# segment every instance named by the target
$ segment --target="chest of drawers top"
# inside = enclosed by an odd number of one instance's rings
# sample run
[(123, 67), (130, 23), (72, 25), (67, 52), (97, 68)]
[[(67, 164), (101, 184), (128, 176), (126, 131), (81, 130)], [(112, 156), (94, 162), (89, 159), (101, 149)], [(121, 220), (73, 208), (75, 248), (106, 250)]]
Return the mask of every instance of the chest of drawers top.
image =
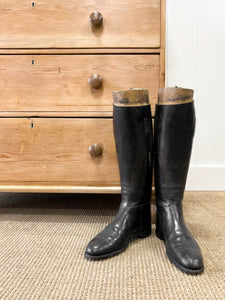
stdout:
[[(0, 17), (1, 21), (0, 32), (0, 48), (104, 48), (137, 48), (141, 47), (152, 48), (160, 48), (160, 0), (81, 0), (35, 0), (31, 1), (25, 0), (16, 1), (10, 0), (1, 0), (0, 5)], [(100, 26), (94, 26), (95, 20), (90, 19), (90, 15), (94, 12), (100, 12), (103, 21)]]

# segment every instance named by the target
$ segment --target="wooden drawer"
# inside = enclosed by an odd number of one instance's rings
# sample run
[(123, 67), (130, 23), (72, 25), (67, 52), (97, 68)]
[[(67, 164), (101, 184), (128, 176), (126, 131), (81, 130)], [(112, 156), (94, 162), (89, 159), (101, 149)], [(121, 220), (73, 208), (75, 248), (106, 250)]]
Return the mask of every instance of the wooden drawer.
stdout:
[[(112, 48), (125, 47), (160, 47), (160, 0), (109, 0), (105, 1), (99, 0), (68, 0), (64, 1), (60, 0), (42, 0), (32, 1), (22, 0), (18, 1), (8, 0), (1, 0), (0, 7), (0, 18), (1, 22), (0, 31), (0, 48), (103, 48), (108, 47)], [(103, 26), (97, 29), (93, 28), (89, 20), (89, 15), (95, 11), (99, 11), (103, 17)]]
[[(50, 112), (75, 111), (112, 111), (112, 91), (137, 87), (150, 89), (150, 103), (156, 103), (159, 84), (159, 55), (153, 54), (136, 55), (130, 54), (125, 55), (0, 55), (0, 111), (5, 112), (9, 111), (20, 112), (29, 111), (33, 112), (44, 111)], [(103, 77), (103, 85), (98, 89), (90, 88), (88, 81), (89, 77), (96, 72)]]
[[(0, 125), (1, 129), (0, 140), (0, 164), (1, 168), (0, 177), (0, 185), (4, 185), (4, 182), (36, 182), (61, 182), (73, 182), (74, 185), (82, 183), (84, 185), (94, 186), (103, 184), (108, 185), (114, 184), (119, 184), (119, 175), (115, 148), (112, 127), (112, 119), (108, 118), (53, 118), (0, 118)], [(99, 143), (103, 150), (102, 155), (96, 157), (92, 157), (89, 152), (89, 146), (95, 143)]]

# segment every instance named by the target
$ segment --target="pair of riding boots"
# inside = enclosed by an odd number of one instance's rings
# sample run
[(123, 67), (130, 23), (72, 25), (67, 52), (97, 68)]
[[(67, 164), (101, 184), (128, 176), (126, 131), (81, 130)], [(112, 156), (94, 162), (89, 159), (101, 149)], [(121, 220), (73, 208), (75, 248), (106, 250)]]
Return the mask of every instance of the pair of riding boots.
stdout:
[[(193, 90), (177, 88), (159, 90), (159, 98), (167, 97), (166, 101), (161, 104), (159, 99), (155, 109), (154, 132), (154, 144), (151, 112), (149, 101), (148, 90), (140, 89), (133, 89), (125, 91), (113, 92), (113, 128), (120, 174), (121, 192), (121, 203), (117, 214), (111, 223), (93, 239), (88, 244), (85, 251), (85, 257), (94, 260), (100, 260), (114, 256), (125, 250), (133, 239), (148, 237), (151, 233), (151, 215), (150, 208), (152, 184), (153, 158), (154, 160), (154, 175), (157, 213), (156, 214), (156, 236), (164, 241), (168, 258), (174, 265), (182, 271), (189, 274), (197, 274), (202, 273), (204, 269), (203, 260), (199, 246), (187, 228), (183, 217), (182, 202), (190, 160), (193, 139), (195, 128), (195, 112), (193, 98)], [(188, 93), (190, 100), (186, 98)]]

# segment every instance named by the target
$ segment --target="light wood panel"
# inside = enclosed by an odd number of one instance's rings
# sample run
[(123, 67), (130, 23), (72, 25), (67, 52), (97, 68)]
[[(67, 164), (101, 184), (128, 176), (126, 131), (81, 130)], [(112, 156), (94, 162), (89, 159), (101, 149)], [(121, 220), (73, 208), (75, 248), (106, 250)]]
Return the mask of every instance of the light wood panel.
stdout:
[[(19, 111), (21, 112), (15, 111), (8, 111), (4, 112), (0, 111), (0, 117), (99, 117), (99, 111), (70, 111), (72, 112), (64, 111), (59, 111), (55, 112), (49, 111), (50, 112), (40, 111), (32, 112), (34, 111)], [(100, 116), (103, 117), (112, 117), (113, 115), (113, 111), (111, 110), (112, 111), (104, 111), (100, 113)], [(106, 110), (110, 107), (105, 107)]]
[[(145, 88), (149, 90), (150, 101), (152, 104), (157, 102), (157, 93), (159, 86), (159, 55), (155, 54), (151, 54), (129, 55), (0, 55), (0, 112), (15, 111), (21, 112), (25, 111), (36, 112), (40, 111), (51, 112), (62, 111), (67, 112), (76, 111), (95, 112), (112, 111), (112, 91), (133, 88)], [(89, 87), (88, 78), (95, 72), (103, 77), (103, 86), (97, 90)]]
[(59, 48), (55, 49), (41, 48), (37, 49), (33, 48), (25, 49), (27, 48), (19, 49), (15, 49), (6, 48), (8, 49), (0, 48), (0, 54), (144, 54), (142, 53), (151, 54), (149, 53), (160, 54), (161, 52), (162, 51), (158, 48), (141, 48), (143, 47), (135, 48), (112, 48), (108, 47), (110, 48)]
[[(110, 47), (114, 48), (123, 47), (160, 47), (160, 0), (106, 0), (68, 0), (64, 1), (60, 0), (46, 0), (32, 1), (22, 0), (18, 1), (8, 0), (1, 0), (0, 7), (0, 17), (1, 21), (0, 32), (0, 48), (99, 48)], [(89, 20), (89, 15), (95, 11), (99, 11), (103, 16), (103, 26), (98, 29), (93, 29)]]
[(96, 193), (101, 194), (99, 193), (116, 194), (121, 193), (121, 188), (118, 182), (114, 183), (108, 182), (104, 185), (103, 181), (100, 185), (98, 181), (97, 183), (92, 182), (90, 186), (85, 183), (79, 182), (51, 182), (26, 182), (20, 181), (22, 182), (0, 182), (0, 192), (7, 192), (38, 193)]
[[(81, 182), (83, 186), (87, 185), (91, 186), (96, 185), (101, 185), (105, 186), (110, 183), (119, 184), (119, 176), (112, 127), (112, 119), (60, 118), (0, 118), (1, 135), (0, 136), (0, 182), (8, 181), (9, 182), (55, 182)], [(99, 143), (103, 148), (103, 154), (97, 157), (92, 157), (89, 152), (89, 146), (95, 143)]]

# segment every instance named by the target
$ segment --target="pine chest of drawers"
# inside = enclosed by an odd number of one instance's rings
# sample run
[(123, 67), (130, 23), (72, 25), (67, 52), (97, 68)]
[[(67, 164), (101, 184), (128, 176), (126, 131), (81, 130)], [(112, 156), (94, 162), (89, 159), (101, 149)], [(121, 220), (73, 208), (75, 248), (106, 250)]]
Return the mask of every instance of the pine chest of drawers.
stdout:
[(100, 0), (58, 0), (22, 1), (2, 0), (0, 4), (0, 125), (0, 191), (22, 192), (94, 192), (115, 193), (120, 192), (119, 174), (112, 128), (112, 91), (137, 87), (149, 89), (151, 105), (157, 102), (157, 90), (164, 85), (165, 0), (110, 0), (106, 1)]

